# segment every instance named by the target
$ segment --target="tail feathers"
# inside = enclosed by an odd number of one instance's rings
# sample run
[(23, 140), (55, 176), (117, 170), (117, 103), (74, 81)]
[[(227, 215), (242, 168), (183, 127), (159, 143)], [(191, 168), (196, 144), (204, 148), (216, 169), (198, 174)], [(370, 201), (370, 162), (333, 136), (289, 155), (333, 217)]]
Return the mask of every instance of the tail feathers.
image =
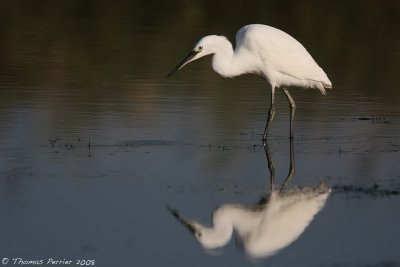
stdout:
[(325, 89), (332, 89), (332, 84), (328, 79), (328, 82), (317, 82), (317, 89), (319, 89), (321, 93), (321, 94), (325, 95), (327, 94)]
[(332, 84), (330, 81), (329, 83), (321, 82), (322, 86), (327, 89), (332, 89)]
[(317, 89), (321, 92), (322, 95), (326, 95), (327, 94), (324, 86), (322, 82), (315, 82), (313, 87)]
[(325, 76), (323, 80), (321, 81), (320, 81), (323, 86), (328, 89), (331, 89), (332, 88), (332, 84), (330, 80), (329, 79), (325, 73)]

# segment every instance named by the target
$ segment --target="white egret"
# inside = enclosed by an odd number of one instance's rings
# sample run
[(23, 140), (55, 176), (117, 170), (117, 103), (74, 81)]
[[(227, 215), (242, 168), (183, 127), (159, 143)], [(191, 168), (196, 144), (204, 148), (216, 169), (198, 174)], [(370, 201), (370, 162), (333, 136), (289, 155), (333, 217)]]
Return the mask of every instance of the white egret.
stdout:
[(247, 254), (252, 258), (259, 258), (271, 256), (275, 254), (295, 241), (302, 234), (318, 212), (323, 208), (330, 194), (330, 189), (324, 184), (313, 188), (307, 188), (281, 193), (278, 191), (273, 191), (266, 200), (266, 203), (247, 207), (239, 204), (230, 204), (222, 205), (214, 210), (212, 217), (213, 227), (208, 227), (194, 220), (186, 218), (180, 214), (177, 210), (168, 207), (170, 212), (184, 225), (191, 231), (202, 246), (207, 249), (216, 249), (224, 246), (229, 242), (234, 231), (236, 232)]
[(242, 27), (236, 34), (236, 47), (234, 51), (232, 45), (226, 37), (217, 35), (209, 35), (202, 38), (200, 40), (186, 58), (179, 63), (176, 68), (169, 73), (168, 78), (187, 64), (197, 59), (207, 55), (213, 54), (212, 63), (213, 70), (224, 77), (232, 77), (247, 73), (257, 74), (269, 83), (271, 87), (271, 105), (268, 113), (268, 117), (263, 136), (263, 140), (266, 140), (268, 131), (275, 114), (275, 88), (281, 88), (290, 104), (290, 137), (293, 138), (294, 116), (296, 107), (295, 102), (287, 89), (288, 87), (309, 88), (318, 89), (322, 94), (326, 94), (325, 88), (331, 88), (332, 84), (325, 73), (308, 52), (296, 39), (281, 30), (265, 25), (257, 24), (253, 24)]
[(313, 219), (324, 206), (330, 194), (331, 190), (323, 181), (316, 187), (292, 188), (286, 189), (295, 172), (294, 153), (294, 141), (290, 138), (290, 162), (289, 171), (279, 190), (275, 190), (274, 184), (275, 180), (275, 166), (270, 151), (266, 142), (264, 142), (264, 147), (270, 173), (270, 179), (271, 193), (255, 205), (247, 206), (236, 204), (230, 204), (222, 205), (215, 209), (212, 215), (212, 226), (208, 227), (194, 220), (184, 217), (176, 210), (168, 206), (168, 209), (174, 217), (191, 231), (202, 246), (207, 249), (215, 249), (225, 246), (230, 240), (233, 232), (236, 232), (247, 254), (253, 258), (267, 257), (275, 254), (295, 241), (302, 234)]

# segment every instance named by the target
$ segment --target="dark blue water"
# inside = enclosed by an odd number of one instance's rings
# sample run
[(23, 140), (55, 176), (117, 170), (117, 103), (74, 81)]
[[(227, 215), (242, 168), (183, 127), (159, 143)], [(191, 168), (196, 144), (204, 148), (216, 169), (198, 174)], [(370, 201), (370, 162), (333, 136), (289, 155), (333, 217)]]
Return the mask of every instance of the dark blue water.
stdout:
[[(1, 3), (0, 89), (0, 259), (9, 258), (9, 264), (19, 265), (12, 259), (42, 260), (45, 267), (49, 258), (64, 260), (95, 260), (95, 266), (340, 266), (399, 266), (400, 230), (399, 232), (400, 154), (400, 41), (395, 14), (400, 8), (396, 2), (332, 3), (283, 1), (267, 3), (257, 2), (249, 9), (244, 3), (227, 8), (224, 4), (187, 2), (122, 2), (115, 4), (105, 2), (59, 1), (27, 4), (8, 2)], [(205, 251), (196, 240), (166, 209), (168, 204), (189, 217), (211, 226), (211, 211), (227, 203), (253, 206), (270, 191), (268, 165), (261, 139), (266, 120), (270, 90), (258, 77), (247, 76), (224, 80), (211, 70), (209, 59), (198, 61), (166, 81), (165, 76), (201, 36), (209, 33), (226, 34), (231, 40), (239, 26), (254, 22), (269, 24), (287, 31), (303, 43), (332, 80), (334, 88), (324, 97), (315, 90), (291, 90), (297, 105), (294, 145), (295, 174), (288, 186), (312, 187), (322, 180), (333, 189), (326, 204), (297, 239), (274, 255), (260, 259), (252, 259), (245, 252), (237, 237), (217, 251)], [(277, 111), (268, 142), (276, 170), (276, 185), (281, 185), (288, 173), (290, 160), (289, 123), (289, 108), (283, 93), (277, 90)]]

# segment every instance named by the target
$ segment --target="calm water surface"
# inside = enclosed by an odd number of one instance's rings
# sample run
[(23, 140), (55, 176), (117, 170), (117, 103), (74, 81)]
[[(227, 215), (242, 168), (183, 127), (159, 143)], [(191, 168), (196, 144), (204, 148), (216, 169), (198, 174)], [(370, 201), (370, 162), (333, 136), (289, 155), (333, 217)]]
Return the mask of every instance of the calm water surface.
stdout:
[[(334, 3), (319, 1), (257, 1), (249, 8), (244, 1), (228, 8), (224, 2), (217, 4), (211, 1), (134, 1), (84, 3), (80, 1), (21, 2), (1, 2), (0, 92), (0, 258), (38, 260), (51, 258), (65, 260), (92, 259), (99, 266), (399, 266), (400, 225), (400, 65), (399, 4), (394, 1), (338, 1)], [(332, 80), (334, 87), (325, 97), (315, 90), (291, 90), (297, 105), (294, 145), (295, 175), (287, 186), (313, 187), (323, 180), (332, 190), (324, 205), (301, 235), (273, 255), (257, 259), (247, 255), (245, 242), (236, 235), (225, 247), (209, 252), (167, 211), (167, 205), (177, 209), (186, 217), (211, 226), (211, 211), (220, 206), (233, 203), (253, 208), (270, 190), (270, 175), (261, 137), (265, 124), (270, 94), (269, 88), (257, 77), (247, 76), (224, 80), (211, 70), (209, 59), (200, 60), (166, 81), (165, 76), (191, 48), (200, 36), (212, 33), (225, 34), (232, 40), (239, 26), (255, 22), (272, 25), (287, 31), (303, 43)], [(277, 112), (268, 141), (270, 155), (274, 162), (276, 186), (283, 183), (290, 167), (289, 108), (282, 92), (277, 91)], [(300, 219), (297, 215), (288, 218), (295, 225)]]

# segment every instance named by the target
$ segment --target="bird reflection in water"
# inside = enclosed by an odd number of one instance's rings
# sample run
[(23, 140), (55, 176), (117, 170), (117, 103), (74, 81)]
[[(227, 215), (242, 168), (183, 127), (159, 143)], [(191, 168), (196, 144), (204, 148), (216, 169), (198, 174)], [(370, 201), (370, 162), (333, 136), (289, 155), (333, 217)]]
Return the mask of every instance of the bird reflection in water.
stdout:
[(264, 147), (270, 173), (270, 191), (265, 198), (258, 203), (252, 206), (245, 206), (238, 204), (228, 204), (222, 205), (215, 209), (212, 214), (213, 227), (208, 227), (194, 220), (185, 217), (174, 208), (168, 207), (168, 209), (174, 217), (191, 231), (202, 246), (206, 249), (211, 250), (223, 247), (229, 242), (234, 231), (239, 239), (245, 252), (252, 258), (260, 258), (272, 256), (298, 239), (312, 221), (315, 216), (324, 206), (330, 194), (330, 189), (322, 182), (318, 185), (313, 187), (295, 188), (288, 189), (288, 184), (293, 177), (295, 168), (294, 155), (294, 141), (290, 138), (290, 166), (288, 174), (281, 186), (276, 189), (274, 185), (275, 179), (275, 168), (268, 145), (264, 141)]

